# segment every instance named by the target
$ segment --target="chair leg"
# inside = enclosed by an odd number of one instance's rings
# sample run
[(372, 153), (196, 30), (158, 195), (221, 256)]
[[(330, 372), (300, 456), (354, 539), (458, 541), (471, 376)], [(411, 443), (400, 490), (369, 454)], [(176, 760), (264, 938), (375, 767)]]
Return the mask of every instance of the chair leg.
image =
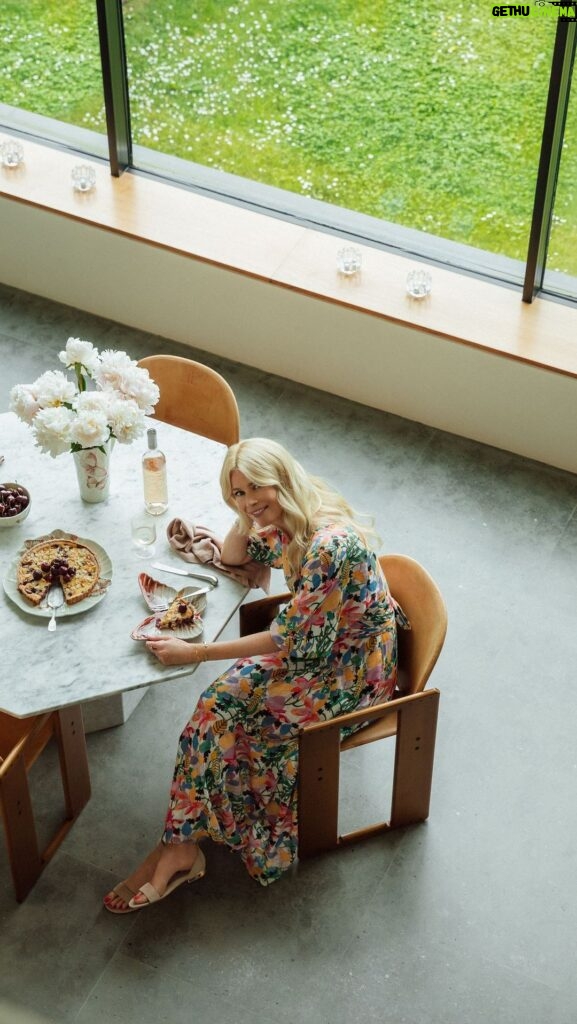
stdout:
[(340, 726), (337, 721), (332, 728), (323, 723), (323, 728), (316, 730), (314, 726), (300, 733), (299, 744), (298, 787), (298, 855), (301, 860), (332, 849), (338, 845), (338, 813), (340, 746)]
[[(17, 901), (22, 902), (36, 882), (44, 867), (55, 853), (90, 797), (91, 790), (85, 737), (80, 705), (69, 707), (45, 716), (18, 755), (10, 764), (4, 764), (0, 779), (0, 802), (4, 824), (9, 858)], [(27, 756), (34, 761), (45, 748), (53, 734), (57, 742), (62, 783), (66, 807), (66, 816), (44, 849), (40, 852), (28, 781)]]
[(429, 814), (439, 697), (438, 690), (423, 691), (420, 699), (404, 706), (398, 720), (390, 827), (395, 828), (426, 820)]
[[(380, 708), (367, 709), (342, 718), (309, 726), (301, 730), (299, 737), (298, 801), (299, 860), (403, 826), (423, 821), (428, 817), (431, 791), (439, 697), (439, 690), (427, 690), (400, 699)], [(340, 730), (350, 719), (369, 720), (387, 717), (396, 715), (395, 760), (390, 820), (338, 836), (340, 746)]]
[(37, 880), (43, 868), (43, 863), (40, 855), (24, 758), (19, 756), (0, 780), (0, 802), (4, 824), (6, 843), (17, 902), (22, 902)]

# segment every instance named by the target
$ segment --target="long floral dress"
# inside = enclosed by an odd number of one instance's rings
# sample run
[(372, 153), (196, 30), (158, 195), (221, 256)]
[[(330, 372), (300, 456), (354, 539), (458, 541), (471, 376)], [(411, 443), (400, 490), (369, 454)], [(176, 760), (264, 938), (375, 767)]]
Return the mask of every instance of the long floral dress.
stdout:
[(291, 575), (286, 556), (287, 538), (276, 528), (250, 538), (248, 552), (253, 558), (284, 570), (292, 596), (270, 628), (279, 652), (240, 659), (204, 691), (180, 739), (163, 839), (167, 843), (208, 837), (239, 851), (250, 875), (265, 886), (278, 878), (294, 859), (297, 849), (297, 816), (296, 787), (299, 727), (304, 723), (325, 720), (390, 698), (396, 683), (396, 621), (408, 625), (391, 596), (375, 556), (351, 527), (337, 525), (320, 527), (313, 535), (298, 575)]

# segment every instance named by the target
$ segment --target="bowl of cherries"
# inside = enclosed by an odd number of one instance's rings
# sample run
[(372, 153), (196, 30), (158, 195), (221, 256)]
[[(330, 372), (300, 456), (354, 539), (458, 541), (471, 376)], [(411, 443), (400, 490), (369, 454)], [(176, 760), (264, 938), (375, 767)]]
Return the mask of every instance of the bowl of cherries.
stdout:
[(0, 527), (8, 527), (17, 525), (23, 522), (29, 514), (31, 502), (29, 491), (24, 487), (14, 482), (0, 483)]

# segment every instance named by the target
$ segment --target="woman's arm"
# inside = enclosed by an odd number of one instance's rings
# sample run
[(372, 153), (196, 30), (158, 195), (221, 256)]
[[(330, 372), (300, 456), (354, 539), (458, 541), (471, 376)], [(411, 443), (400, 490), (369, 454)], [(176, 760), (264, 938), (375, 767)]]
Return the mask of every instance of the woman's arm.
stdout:
[(147, 640), (147, 647), (164, 665), (195, 664), (206, 661), (221, 660), (236, 660), (261, 654), (279, 653), (279, 645), (275, 643), (268, 630), (260, 633), (249, 635), (230, 641), (217, 642), (209, 644), (196, 644), (173, 638), (163, 639), (163, 638)]
[(251, 556), (247, 553), (248, 535), (240, 532), (238, 520), (237, 519), (227, 534), (222, 544), (221, 557), (222, 562), (229, 565), (241, 565), (251, 561)]

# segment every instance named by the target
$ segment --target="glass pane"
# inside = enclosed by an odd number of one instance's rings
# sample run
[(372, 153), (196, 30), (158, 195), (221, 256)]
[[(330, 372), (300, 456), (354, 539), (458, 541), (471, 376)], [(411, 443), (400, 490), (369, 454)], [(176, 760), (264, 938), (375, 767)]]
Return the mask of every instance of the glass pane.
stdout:
[(577, 298), (577, 98), (574, 80), (571, 93), (565, 130), (561, 164), (555, 199), (554, 211), (549, 243), (544, 287), (554, 293)]
[(0, 101), (6, 105), (102, 133), (106, 131), (95, 0), (2, 0), (0, 46)]
[(164, 153), (519, 260), (525, 260), (555, 26), (551, 18), (493, 17), (488, 0), (419, 0), (418, 4), (394, 3), (388, 0), (209, 0), (126, 0), (124, 6), (134, 143)]

